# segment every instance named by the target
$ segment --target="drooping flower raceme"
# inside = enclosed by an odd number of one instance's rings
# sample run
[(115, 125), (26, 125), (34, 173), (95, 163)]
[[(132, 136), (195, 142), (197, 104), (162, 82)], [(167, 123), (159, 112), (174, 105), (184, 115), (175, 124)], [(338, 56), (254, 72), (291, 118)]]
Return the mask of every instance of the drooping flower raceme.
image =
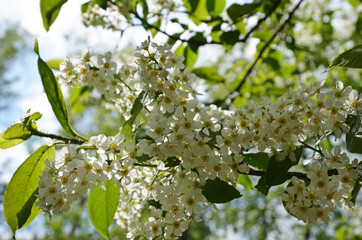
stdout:
[[(66, 86), (73, 87), (88, 85), (95, 87), (109, 99), (127, 120), (117, 136), (95, 135), (80, 147), (66, 146), (61, 150), (60, 155), (54, 162), (47, 161), (47, 166), (40, 179), (37, 205), (48, 215), (69, 210), (70, 204), (94, 187), (103, 188), (103, 183), (109, 180), (113, 180), (121, 192), (115, 219), (120, 226), (128, 229), (128, 238), (153, 239), (158, 236), (168, 239), (175, 239), (180, 236), (194, 220), (193, 215), (200, 213), (202, 204), (209, 204), (201, 191), (207, 180), (219, 179), (234, 186), (239, 174), (249, 174), (250, 168), (243, 158), (243, 154), (251, 150), (265, 151), (282, 161), (287, 158), (297, 161), (294, 151), (306, 139), (313, 137), (323, 138), (333, 133), (337, 138), (350, 129), (346, 123), (347, 115), (356, 113), (360, 108), (360, 100), (355, 90), (338, 82), (335, 90), (321, 93), (321, 86), (313, 91), (302, 89), (298, 91), (290, 91), (278, 99), (274, 104), (267, 101), (258, 106), (251, 102), (235, 111), (223, 110), (213, 105), (205, 106), (198, 102), (193, 85), (196, 78), (182, 63), (184, 57), (177, 57), (166, 44), (160, 45), (147, 39), (137, 48), (133, 65), (118, 66), (110, 53), (100, 56), (93, 56), (91, 50), (85, 50), (77, 62), (67, 57), (61, 65), (59, 81)], [(312, 162), (309, 170), (304, 179), (293, 177), (291, 183), (286, 189), (283, 199), (286, 209), (293, 215), (304, 222), (329, 221), (328, 213), (337, 207), (350, 208), (354, 205), (348, 198), (352, 187), (351, 182), (359, 176), (356, 171), (357, 161), (352, 161), (337, 146), (333, 152), (323, 151), (320, 159)], [(145, 223), (139, 223), (143, 208), (150, 208), (151, 214)], [(330, 172), (329, 168), (335, 168), (337, 172)]]

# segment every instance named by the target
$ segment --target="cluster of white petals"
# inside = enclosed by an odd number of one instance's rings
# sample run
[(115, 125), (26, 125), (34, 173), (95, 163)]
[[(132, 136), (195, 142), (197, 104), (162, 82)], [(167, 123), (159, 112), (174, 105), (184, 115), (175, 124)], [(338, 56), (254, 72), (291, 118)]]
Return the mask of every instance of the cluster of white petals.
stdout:
[[(59, 82), (72, 88), (82, 85), (91, 85), (100, 91), (113, 102), (129, 123), (123, 126), (132, 128), (128, 132), (123, 129), (115, 136), (96, 135), (79, 147), (67, 146), (62, 149), (59, 157), (53, 162), (48, 161), (39, 183), (38, 206), (49, 215), (63, 211), (68, 211), (69, 205), (90, 189), (104, 187), (103, 183), (112, 179), (121, 191), (119, 203), (115, 219), (120, 226), (128, 228), (128, 238), (153, 239), (159, 235), (166, 239), (175, 239), (181, 235), (195, 219), (194, 214), (200, 213), (203, 204), (209, 204), (202, 192), (202, 188), (206, 181), (218, 178), (234, 186), (239, 174), (248, 174), (252, 165), (244, 162), (243, 154), (251, 150), (265, 151), (283, 161), (286, 157), (299, 162), (294, 153), (300, 143), (314, 136), (319, 139), (332, 134), (338, 138), (349, 130), (346, 120), (347, 115), (354, 114), (362, 108), (361, 99), (351, 87), (344, 88), (343, 83), (337, 82), (336, 89), (322, 93), (322, 86), (311, 89), (301, 89), (297, 91), (290, 91), (278, 99), (276, 103), (265, 101), (258, 105), (251, 102), (236, 111), (223, 110), (213, 105), (205, 106), (198, 102), (193, 84), (196, 78), (183, 63), (184, 58), (176, 56), (166, 44), (162, 45), (151, 42), (149, 38), (136, 49), (134, 65), (119, 67), (108, 52), (102, 56), (93, 56), (90, 50), (85, 50), (76, 63), (69, 57), (61, 64)], [(333, 152), (323, 151), (323, 157), (313, 162), (307, 175), (308, 181), (293, 177), (290, 186), (287, 187), (283, 200), (288, 211), (296, 217), (306, 222), (315, 222), (318, 218), (328, 222), (328, 212), (335, 210), (335, 206), (352, 208), (353, 203), (348, 200), (353, 181), (359, 176), (356, 171), (357, 161), (352, 161), (337, 146)], [(149, 208), (151, 212), (150, 216), (144, 224), (139, 221), (143, 208)], [(331, 167), (335, 167), (336, 173), (327, 172)], [(135, 105), (143, 109), (137, 111)]]

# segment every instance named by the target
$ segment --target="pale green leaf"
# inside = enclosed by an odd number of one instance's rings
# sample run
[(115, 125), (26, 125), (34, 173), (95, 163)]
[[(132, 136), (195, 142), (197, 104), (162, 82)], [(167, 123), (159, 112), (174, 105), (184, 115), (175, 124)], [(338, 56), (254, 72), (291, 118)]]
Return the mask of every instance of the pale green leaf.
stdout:
[(7, 129), (7, 130), (0, 134), (0, 148), (2, 149), (6, 149), (14, 146), (30, 138), (31, 136), (31, 132), (25, 127), (21, 124), (20, 123), (16, 123)]
[(239, 174), (236, 183), (242, 185), (248, 190), (252, 190), (253, 188), (253, 186), (251, 180), (249, 176), (244, 174)]
[(198, 56), (198, 49), (195, 50), (195, 49), (190, 46), (192, 45), (187, 45), (185, 49), (185, 56), (184, 54), (185, 60), (185, 66), (189, 68), (189, 69), (193, 69), (193, 67), (197, 60)]
[(30, 127), (34, 129), (36, 129), (35, 121), (39, 119), (42, 115), (38, 112), (37, 112), (20, 119), (20, 123), (16, 123), (9, 127), (7, 130), (0, 134), (0, 148), (3, 149), (9, 148), (18, 144), (30, 138), (32, 134), (28, 127)]
[(56, 19), (58, 15), (63, 4), (67, 2), (67, 0), (40, 0), (40, 7), (42, 19), (43, 21), (43, 25), (47, 32), (48, 32), (50, 27)]
[(207, 0), (183, 0), (184, 4), (188, 11), (190, 15), (190, 19), (197, 25), (201, 24), (203, 20), (207, 20), (209, 16), (209, 14), (206, 3)]
[(109, 179), (105, 184), (105, 190), (99, 189), (101, 188), (96, 188), (90, 191), (88, 201), (88, 207), (90, 219), (92, 223), (95, 228), (104, 238), (109, 239), (109, 233), (108, 229), (112, 222), (117, 208), (120, 196), (120, 191), (117, 186), (115, 182)]
[(206, 5), (207, 5), (207, 9), (210, 14), (211, 15), (215, 17), (215, 16), (219, 16), (223, 11), (225, 7), (226, 3), (226, 0), (207, 0)]
[(220, 75), (215, 67), (199, 67), (201, 68), (197, 68), (192, 71), (195, 74), (199, 77), (205, 79), (207, 82), (212, 83), (219, 83), (224, 81), (224, 79)]
[(17, 225), (19, 221), (18, 217), (18, 213), (20, 213), (29, 200), (31, 203), (31, 197), (34, 193), (38, 187), (39, 177), (46, 165), (45, 163), (46, 159), (53, 159), (55, 156), (55, 151), (53, 146), (49, 146), (43, 145), (23, 162), (14, 174), (11, 179), (4, 194), (4, 199), (3, 203), (5, 219), (14, 234), (16, 230), (28, 224), (36, 217), (40, 210), (36, 207), (33, 206), (31, 212), (26, 221), (25, 220), (26, 215), (22, 215), (21, 221), (20, 222), (22, 226)]
[(56, 70), (60, 70), (60, 64), (65, 60), (61, 59), (50, 59), (52, 60), (48, 60), (46, 63), (50, 68)]

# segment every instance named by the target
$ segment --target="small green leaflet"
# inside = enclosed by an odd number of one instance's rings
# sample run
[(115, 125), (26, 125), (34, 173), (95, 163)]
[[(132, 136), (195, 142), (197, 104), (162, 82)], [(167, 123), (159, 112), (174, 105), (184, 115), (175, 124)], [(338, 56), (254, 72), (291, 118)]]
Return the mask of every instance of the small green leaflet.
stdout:
[(259, 152), (257, 153), (253, 153), (243, 154), (243, 161), (247, 163), (249, 165), (255, 167), (260, 170), (265, 171), (266, 171), (269, 164), (270, 159), (267, 153), (263, 152)]
[(143, 104), (143, 100), (145, 92), (143, 90), (136, 99), (132, 107), (131, 112), (131, 117), (126, 121), (122, 127), (121, 133), (124, 134), (128, 134), (128, 135), (132, 133), (132, 127), (133, 123), (138, 115), (140, 113), (144, 106)]
[(224, 80), (220, 75), (215, 67), (200, 67), (193, 70), (192, 73), (196, 74), (197, 76), (206, 80), (207, 82), (212, 83), (222, 83)]
[(298, 163), (303, 151), (303, 147), (299, 147), (293, 152), (295, 153), (296, 161), (293, 161), (288, 157), (281, 161), (278, 161), (275, 156), (271, 156), (269, 164), (264, 175), (261, 176), (255, 188), (259, 190), (262, 194), (267, 195), (271, 187), (277, 185), (284, 183), (288, 178), (288, 171), (290, 168)]
[(252, 190), (253, 189), (253, 185), (249, 176), (245, 174), (239, 174), (236, 183), (242, 185), (248, 190)]
[(120, 197), (120, 191), (116, 184), (113, 180), (109, 180), (103, 184), (105, 184), (105, 190), (99, 189), (101, 188), (96, 188), (90, 191), (88, 201), (88, 208), (90, 219), (93, 225), (100, 235), (101, 234), (105, 239), (110, 239), (108, 229), (112, 222), (117, 208)]
[(63, 4), (67, 2), (67, 0), (40, 0), (40, 7), (43, 23), (43, 25), (46, 31), (49, 31), (50, 26), (51, 26), (56, 19), (58, 15)]
[(227, 50), (233, 49), (232, 48), (239, 39), (240, 33), (238, 30), (235, 30), (231, 31), (224, 32), (220, 35), (220, 39)]
[(331, 68), (335, 66), (350, 68), (362, 68), (362, 44), (354, 47), (353, 48), (346, 51), (335, 58), (329, 66), (328, 68)]
[(233, 22), (236, 23), (242, 20), (242, 17), (246, 15), (252, 15), (256, 9), (260, 6), (260, 3), (258, 2), (256, 3), (249, 3), (241, 5), (235, 3), (230, 6), (227, 10), (227, 13)]
[(84, 111), (85, 106), (83, 102), (86, 101), (90, 93), (92, 92), (93, 88), (94, 87), (86, 86), (81, 86), (79, 87), (75, 87), (70, 90), (68, 98), (68, 103), (69, 109), (72, 114), (76, 115)]
[(72, 128), (69, 123), (68, 118), (68, 113), (64, 98), (60, 87), (52, 71), (46, 63), (40, 58), (38, 44), (37, 40), (35, 40), (34, 51), (38, 56), (38, 68), (41, 78), (43, 86), (49, 102), (51, 104), (53, 111), (59, 122), (65, 131), (71, 135), (75, 137), (83, 138), (76, 133)]
[(210, 203), (225, 203), (242, 196), (239, 191), (232, 186), (216, 177), (214, 180), (212, 180), (208, 179), (203, 187), (202, 193)]
[(207, 19), (209, 16), (209, 12), (208, 12), (206, 0), (183, 0), (184, 6), (186, 7), (187, 11), (189, 14), (190, 19), (197, 25), (201, 24), (203, 20), (207, 20)]
[(362, 153), (362, 139), (361, 122), (361, 118), (357, 116), (348, 116), (347, 121), (348, 124), (350, 128), (349, 132), (346, 135), (346, 146), (348, 151), (352, 153)]
[(40, 148), (27, 158), (17, 170), (11, 179), (4, 194), (4, 199), (3, 203), (5, 219), (12, 231), (14, 235), (17, 230), (31, 222), (37, 215), (41, 210), (33, 205), (35, 200), (34, 197), (38, 187), (39, 177), (42, 173), (46, 165), (45, 163), (46, 159), (53, 159), (55, 156), (54, 146), (43, 145)]
[(226, 4), (226, 0), (207, 0), (206, 3), (207, 9), (211, 16), (218, 16), (222, 13), (224, 9)]
[(61, 59), (50, 59), (52, 60), (48, 60), (46, 63), (50, 68), (56, 70), (60, 70), (60, 64), (65, 60)]
[(35, 124), (35, 121), (39, 119), (42, 115), (38, 112), (36, 112), (26, 117), (21, 120), (21, 123), (16, 123), (9, 127), (7, 130), (0, 134), (0, 148), (3, 149), (9, 148), (18, 144), (30, 138), (32, 134), (30, 130), (27, 128), (31, 127), (35, 129), (37, 128)]

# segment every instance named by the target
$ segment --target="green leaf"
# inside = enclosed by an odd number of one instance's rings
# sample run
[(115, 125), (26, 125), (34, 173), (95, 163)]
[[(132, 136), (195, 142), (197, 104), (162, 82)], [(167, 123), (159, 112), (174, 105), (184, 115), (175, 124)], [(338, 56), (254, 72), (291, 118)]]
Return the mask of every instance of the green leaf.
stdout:
[(80, 113), (84, 111), (85, 106), (82, 102), (87, 99), (90, 93), (93, 89), (93, 87), (87, 86), (81, 86), (79, 87), (75, 87), (71, 89), (69, 95), (68, 99), (69, 109), (71, 113), (75, 115)]
[(90, 1), (83, 3), (81, 6), (81, 13), (83, 14), (87, 12), (88, 8), (89, 7), (91, 2)]
[(352, 6), (356, 9), (357, 9), (361, 2), (359, 1), (361, 0), (348, 0), (351, 6)]
[(360, 181), (357, 180), (354, 185), (354, 187), (351, 193), (351, 197), (350, 201), (354, 203), (355, 205), (357, 197), (360, 191), (362, 185)]
[[(19, 229), (23, 227), (26, 223), (31, 215), (32, 212), (34, 207), (35, 207), (34, 204), (37, 198), (37, 196), (39, 188), (37, 188), (32, 194), (26, 202), (22, 209), (17, 213), (18, 223), (18, 227)], [(38, 209), (34, 209), (36, 212), (37, 210)]]
[(161, 209), (162, 206), (159, 201), (153, 200), (154, 199), (150, 200), (147, 201), (150, 206), (153, 206), (158, 209)]
[(136, 99), (132, 107), (131, 112), (131, 117), (123, 124), (122, 128), (121, 133), (124, 134), (130, 135), (132, 132), (132, 127), (133, 123), (138, 115), (140, 113), (144, 106), (142, 101), (143, 101), (144, 96), (145, 92), (143, 90)]
[(56, 19), (58, 15), (63, 4), (67, 2), (67, 0), (40, 0), (40, 8), (44, 27), (48, 32), (50, 27)]
[(187, 45), (185, 49), (185, 56), (184, 54), (185, 60), (185, 66), (191, 69), (192, 69), (197, 60), (198, 54), (198, 48), (196, 51), (189, 45)]
[(222, 13), (224, 9), (226, 4), (226, 0), (207, 0), (206, 4), (208, 12), (209, 12), (211, 16), (218, 16)]
[(232, 186), (216, 177), (214, 180), (212, 180), (208, 179), (203, 187), (202, 193), (206, 198), (209, 202), (216, 203), (225, 203), (242, 196), (239, 191)]
[(227, 13), (231, 19), (234, 23), (241, 21), (243, 16), (253, 14), (256, 9), (260, 6), (260, 3), (249, 3), (242, 5), (234, 3), (227, 9)]
[(201, 68), (197, 68), (192, 71), (195, 74), (199, 77), (205, 79), (207, 82), (212, 83), (219, 83), (224, 81), (224, 80), (220, 75), (215, 67), (199, 67)]
[(176, 48), (175, 53), (177, 56), (184, 56), (185, 50), (185, 45), (182, 43)]
[[(15, 231), (28, 224), (35, 218), (40, 211), (40, 209), (34, 206), (32, 207), (30, 216), (26, 212), (32, 200), (32, 196), (38, 187), (39, 177), (46, 165), (45, 162), (46, 159), (53, 159), (55, 156), (54, 146), (49, 146), (43, 145), (23, 162), (14, 174), (11, 179), (4, 194), (4, 199), (3, 203), (5, 220), (6, 220), (14, 235)], [(21, 218), (18, 220), (18, 213)]]
[(275, 156), (272, 156), (265, 174), (261, 176), (259, 180), (257, 185), (255, 186), (262, 194), (267, 195), (271, 187), (277, 185), (284, 183), (288, 178), (287, 171), (293, 166), (297, 164), (301, 156), (303, 151), (303, 147), (299, 147), (294, 151), (296, 159), (296, 161), (292, 161), (288, 156), (284, 160), (278, 161)]
[(350, 128), (349, 132), (346, 135), (346, 146), (348, 151), (352, 153), (362, 153), (362, 139), (361, 122), (361, 118), (357, 116), (348, 116), (347, 121), (348, 124)]
[(331, 68), (335, 66), (350, 68), (362, 68), (362, 44), (354, 47), (353, 48), (346, 51), (335, 58), (332, 62), (328, 68)]
[(60, 70), (60, 64), (65, 60), (61, 59), (53, 59), (46, 62), (46, 64), (52, 69), (56, 70)]
[(21, 119), (21, 123), (16, 123), (9, 127), (7, 130), (0, 134), (0, 148), (3, 149), (9, 148), (18, 144), (30, 138), (32, 135), (31, 131), (27, 128), (31, 127), (34, 129), (36, 129), (35, 121), (39, 119), (42, 115), (38, 112), (36, 112)]
[(6, 149), (14, 146), (30, 138), (31, 136), (31, 132), (25, 127), (20, 123), (16, 123), (10, 127), (0, 135), (0, 148), (2, 149)]
[(269, 164), (270, 159), (267, 153), (263, 152), (257, 152), (259, 153), (254, 153), (244, 154), (243, 157), (243, 161), (247, 163), (249, 165), (255, 167), (260, 170), (265, 171), (266, 171)]
[(77, 134), (72, 128), (69, 123), (68, 118), (68, 113), (64, 98), (60, 87), (52, 71), (49, 67), (40, 57), (38, 47), (38, 43), (35, 39), (35, 45), (34, 50), (38, 57), (38, 68), (41, 78), (43, 86), (49, 102), (51, 105), (54, 113), (62, 127), (67, 132), (72, 136), (82, 138), (82, 137)]
[(109, 233), (108, 229), (113, 221), (115, 213), (116, 212), (120, 196), (120, 191), (117, 186), (115, 182), (109, 179), (105, 184), (105, 190), (99, 189), (101, 188), (96, 188), (90, 191), (88, 201), (88, 208), (90, 219), (92, 223), (95, 228), (104, 238), (109, 239)]
[(97, 5), (101, 8), (105, 10), (106, 10), (108, 3), (107, 5), (108, 0), (92, 0), (92, 5)]
[(236, 182), (236, 183), (244, 186), (247, 190), (251, 190), (253, 189), (253, 185), (251, 181), (249, 176), (244, 174), (239, 174), (238, 178)]
[(207, 0), (185, 0), (183, 1), (186, 8), (190, 15), (190, 19), (197, 25), (201, 24), (203, 20), (207, 20), (209, 16), (209, 13), (207, 8), (206, 3)]
[(237, 30), (233, 31), (224, 32), (220, 35), (220, 39), (227, 50), (230, 50), (235, 44), (238, 40), (240, 35), (240, 32)]

